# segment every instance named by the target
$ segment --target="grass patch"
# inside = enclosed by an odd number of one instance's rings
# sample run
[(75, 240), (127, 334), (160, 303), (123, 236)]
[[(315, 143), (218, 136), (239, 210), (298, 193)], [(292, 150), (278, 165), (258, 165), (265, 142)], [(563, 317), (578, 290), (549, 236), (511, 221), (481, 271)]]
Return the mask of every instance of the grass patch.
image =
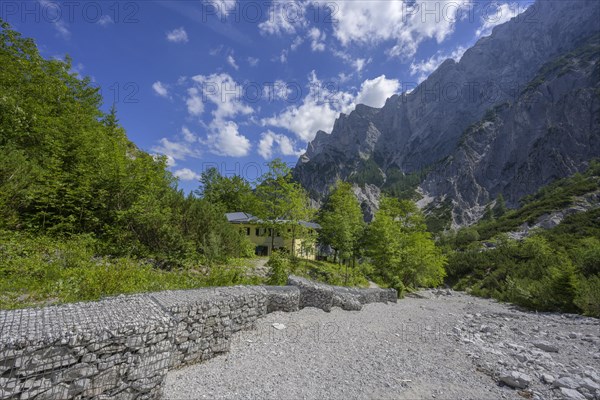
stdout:
[(368, 287), (369, 283), (363, 266), (352, 267), (330, 262), (322, 261), (306, 260), (298, 259), (290, 263), (291, 272), (296, 275), (304, 277), (315, 281), (337, 286), (360, 287)]
[(109, 296), (166, 290), (187, 289), (211, 286), (225, 286), (243, 284), (262, 284), (261, 278), (248, 276), (246, 268), (239, 259), (231, 265), (216, 265), (209, 268), (199, 265), (168, 270), (164, 270), (155, 266), (153, 260), (122, 257), (98, 256), (96, 252), (97, 242), (91, 236), (83, 235), (60, 239), (44, 236), (32, 236), (28, 234), (0, 231), (0, 309), (10, 309), (80, 301), (90, 301)]

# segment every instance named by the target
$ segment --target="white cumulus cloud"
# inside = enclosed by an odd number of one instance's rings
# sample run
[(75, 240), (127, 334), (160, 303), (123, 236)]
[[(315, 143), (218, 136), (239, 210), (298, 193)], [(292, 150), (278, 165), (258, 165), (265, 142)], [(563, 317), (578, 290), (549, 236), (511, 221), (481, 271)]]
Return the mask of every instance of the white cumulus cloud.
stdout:
[(232, 121), (225, 121), (216, 119), (209, 126), (210, 132), (207, 137), (206, 143), (210, 148), (213, 153), (221, 156), (240, 157), (246, 156), (249, 152), (251, 148), (251, 143), (244, 135), (240, 134), (238, 125)]
[(159, 81), (157, 81), (153, 83), (152, 87), (155, 93), (158, 95), (162, 97), (168, 97), (168, 87)]
[(199, 181), (201, 177), (201, 176), (190, 169), (188, 168), (182, 168), (184, 169), (179, 169), (174, 172), (173, 175), (183, 181)]
[(484, 9), (484, 14), (481, 18), (482, 25), (480, 27), (476, 32), (477, 37), (486, 36), (490, 34), (495, 26), (505, 23), (522, 12), (526, 10), (526, 7), (515, 2), (511, 3), (493, 3)]
[(366, 80), (362, 83), (360, 91), (357, 96), (355, 102), (357, 104), (364, 104), (372, 107), (381, 108), (385, 103), (386, 99), (397, 93), (400, 87), (400, 82), (395, 79), (387, 79), (385, 75), (382, 75), (371, 80)]
[(297, 36), (294, 40), (290, 46), (290, 50), (295, 51), (299, 46), (303, 44), (304, 40), (301, 36)]
[(186, 127), (182, 127), (182, 136), (185, 142), (190, 143), (194, 143), (198, 141), (198, 136), (193, 132)]
[(294, 155), (299, 156), (304, 151), (295, 149), (295, 142), (290, 138), (282, 134), (278, 134), (268, 129), (267, 131), (262, 133), (260, 141), (258, 145), (258, 153), (265, 159), (270, 159), (275, 154), (280, 154), (286, 156)]
[(240, 69), (239, 68), (239, 66), (237, 64), (235, 59), (231, 53), (229, 56), (228, 54), (227, 60), (228, 64), (236, 70)]
[(326, 34), (315, 27), (314, 27), (309, 30), (308, 35), (311, 41), (311, 48), (313, 52), (321, 52), (325, 50), (325, 45), (324, 41), (326, 38)]
[(360, 74), (366, 65), (368, 65), (372, 60), (371, 58), (367, 59), (361, 58), (359, 58), (353, 61), (353, 65), (355, 68), (356, 72)]
[(97, 24), (104, 27), (114, 23), (114, 21), (111, 16), (107, 15), (103, 15), (98, 19)]
[(238, 115), (250, 115), (254, 110), (243, 102), (244, 90), (243, 85), (239, 84), (227, 73), (218, 73), (220, 74), (202, 75), (197, 75), (191, 78), (195, 86), (189, 89), (187, 93), (197, 97), (201, 95), (202, 97), (201, 101), (208, 101), (214, 105), (215, 109), (212, 113), (215, 119), (223, 119), (232, 118)]
[(41, 5), (42, 9), (42, 14), (44, 15), (44, 19), (51, 22), (53, 27), (62, 38), (68, 40), (71, 36), (71, 32), (64, 18), (63, 13), (62, 6), (58, 3), (54, 1), (44, 0), (39, 0), (39, 4)]
[(190, 147), (188, 143), (184, 141), (170, 140), (167, 138), (163, 138), (159, 140), (159, 144), (151, 148), (151, 150), (159, 154), (167, 156), (169, 160), (169, 165), (176, 165), (176, 161), (182, 161), (189, 157), (192, 158), (200, 158), (200, 150)]
[(209, 3), (215, 7), (218, 14), (222, 16), (222, 17), (226, 17), (228, 15), (233, 11), (236, 9), (237, 0), (211, 0)]
[(435, 39), (439, 44), (453, 33), (455, 24), (469, 4), (471, 0), (444, 0), (416, 2), (397, 0), (359, 0), (337, 2), (336, 22), (333, 26), (334, 30), (334, 35), (345, 47), (354, 44), (363, 45), (376, 44), (389, 41), (394, 44), (387, 50), (390, 56), (412, 57), (422, 42), (428, 39)]
[(467, 48), (460, 46), (450, 53), (439, 51), (427, 60), (413, 61), (410, 66), (410, 72), (412, 76), (416, 76), (419, 84), (423, 81), (445, 61), (448, 59), (453, 59), (458, 62), (462, 57)]
[[(195, 75), (189, 81), (192, 87), (188, 87), (186, 102), (188, 113), (193, 116), (200, 116), (204, 111), (207, 104), (213, 107), (211, 114), (212, 119), (208, 124), (202, 123), (207, 129), (206, 139), (197, 139), (198, 142), (208, 147), (209, 151), (215, 154), (224, 156), (239, 157), (247, 155), (251, 148), (251, 144), (247, 137), (239, 132), (239, 125), (233, 120), (239, 116), (246, 116), (253, 113), (254, 109), (245, 103), (243, 97), (243, 86), (237, 82), (227, 73), (220, 73), (208, 75)], [(182, 131), (184, 141), (193, 142), (197, 135), (189, 135), (185, 127)]]
[(178, 161), (183, 161), (188, 158), (199, 158), (201, 155), (201, 151), (196, 147), (190, 145), (198, 140), (197, 136), (186, 127), (184, 126), (179, 134), (175, 135), (175, 137), (171, 139), (167, 138), (163, 138), (159, 140), (159, 144), (152, 147), (151, 151), (167, 157), (168, 165), (171, 166), (175, 166)]
[(307, 22), (305, 18), (306, 9), (310, 3), (309, 1), (297, 1), (291, 2), (277, 1), (273, 1), (270, 6), (268, 15), (265, 21), (258, 25), (260, 33), (264, 35), (274, 35), (291, 34), (296, 33), (298, 29), (306, 26)]
[[(295, 134), (298, 139), (304, 142), (311, 141), (318, 130), (330, 131), (336, 119), (340, 113), (347, 113), (353, 110), (357, 104), (363, 104), (373, 107), (380, 107), (384, 105), (386, 99), (396, 93), (400, 87), (399, 81), (394, 79), (388, 79), (383, 75), (363, 82), (359, 91), (355, 94), (348, 92), (336, 90), (318, 79), (314, 70), (309, 78), (308, 93), (299, 105), (290, 105), (281, 112), (271, 117), (261, 119), (262, 125), (287, 129)], [(264, 145), (268, 144), (268, 140)]]
[(314, 70), (309, 78), (308, 93), (299, 105), (292, 105), (287, 107), (280, 113), (271, 117), (262, 119), (261, 122), (264, 126), (272, 126), (286, 129), (292, 132), (301, 140), (306, 142), (312, 140), (318, 130), (329, 130), (340, 112), (347, 110), (352, 103), (353, 97), (351, 94), (339, 91), (335, 91), (323, 84), (317, 77)]
[(166, 36), (168, 41), (176, 43), (184, 43), (189, 41), (187, 33), (183, 27), (180, 27), (168, 32), (167, 32)]
[(204, 102), (203, 102), (198, 89), (194, 87), (188, 89), (188, 96), (186, 102), (188, 113), (194, 116), (200, 116), (204, 111)]

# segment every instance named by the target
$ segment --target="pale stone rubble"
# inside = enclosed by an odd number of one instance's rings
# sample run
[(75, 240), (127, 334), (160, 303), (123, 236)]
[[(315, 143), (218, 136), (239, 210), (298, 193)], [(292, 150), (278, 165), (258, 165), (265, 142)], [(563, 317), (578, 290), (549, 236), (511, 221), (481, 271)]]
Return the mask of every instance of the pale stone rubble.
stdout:
[(184, 291), (170, 291), (112, 298), (97, 302), (72, 304), (35, 309), (0, 311), (0, 400), (52, 399), (151, 399), (160, 398), (168, 370), (209, 359), (218, 354), (229, 351), (232, 335), (241, 330), (254, 329), (257, 319), (270, 312), (279, 311), (293, 312), (305, 307), (316, 307), (328, 311), (335, 306), (350, 310), (360, 309), (362, 304), (377, 301), (396, 301), (396, 291), (380, 289), (347, 289), (312, 283), (302, 278), (290, 277), (289, 287), (239, 287), (208, 288)]
[(248, 399), (336, 399), (351, 400), (374, 399), (438, 399), (451, 400), (526, 399), (549, 400), (577, 399), (600, 400), (600, 319), (576, 315), (527, 311), (514, 306), (446, 289), (413, 292), (397, 304), (364, 304), (361, 312), (347, 312), (335, 306), (330, 313), (309, 307), (294, 313), (273, 312), (257, 321), (257, 329), (236, 333), (229, 355), (168, 373), (164, 394), (165, 398), (174, 400), (202, 398), (227, 400)]
[[(515, 309), (508, 313), (487, 313), (479, 312), (467, 313), (464, 318), (457, 319), (446, 335), (471, 349), (467, 353), (479, 370), (489, 375), (500, 383), (519, 391), (527, 396), (536, 400), (559, 398), (573, 400), (600, 400), (600, 320), (571, 314), (545, 313), (527, 313)], [(433, 290), (421, 292), (420, 297), (433, 299), (441, 296), (458, 295), (452, 291)], [(531, 325), (519, 323), (520, 320), (529, 322), (535, 318), (539, 324)]]

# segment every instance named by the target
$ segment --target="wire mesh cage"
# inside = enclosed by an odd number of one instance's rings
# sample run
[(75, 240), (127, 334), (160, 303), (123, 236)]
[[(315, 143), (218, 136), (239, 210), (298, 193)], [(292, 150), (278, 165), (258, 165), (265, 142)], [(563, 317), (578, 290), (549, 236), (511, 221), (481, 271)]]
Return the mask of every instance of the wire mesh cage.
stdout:
[(125, 296), (94, 303), (83, 303), (35, 309), (0, 311), (0, 399), (108, 399), (159, 398), (162, 384), (171, 365), (173, 338), (171, 326), (173, 322), (161, 308), (144, 296)]

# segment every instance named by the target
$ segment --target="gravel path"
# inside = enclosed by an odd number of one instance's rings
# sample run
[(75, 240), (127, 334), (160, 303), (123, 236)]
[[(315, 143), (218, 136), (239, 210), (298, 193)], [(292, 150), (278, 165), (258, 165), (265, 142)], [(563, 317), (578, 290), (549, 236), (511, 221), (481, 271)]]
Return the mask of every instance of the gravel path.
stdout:
[(257, 330), (243, 332), (234, 336), (230, 352), (203, 363), (169, 373), (164, 394), (167, 399), (470, 399), (587, 399), (600, 399), (600, 320), (577, 316), (522, 312), (510, 306), (453, 292), (425, 291), (418, 294), (425, 298), (407, 298), (395, 304), (367, 304), (360, 312), (349, 312), (334, 308), (330, 314), (313, 308), (307, 308), (295, 313), (272, 313), (258, 321)]

